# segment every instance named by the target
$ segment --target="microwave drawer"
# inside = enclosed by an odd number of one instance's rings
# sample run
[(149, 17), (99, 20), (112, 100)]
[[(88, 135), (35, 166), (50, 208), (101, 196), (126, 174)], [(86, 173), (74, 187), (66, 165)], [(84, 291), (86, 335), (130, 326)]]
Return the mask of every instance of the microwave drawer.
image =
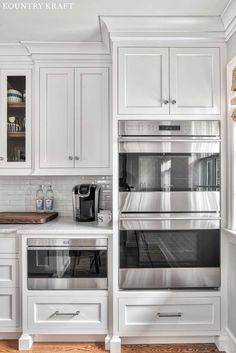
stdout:
[(56, 332), (85, 333), (87, 334), (97, 332), (95, 333), (103, 334), (107, 333), (107, 297), (74, 297), (76, 296), (68, 297), (59, 296), (57, 297), (44, 297), (42, 296), (38, 297), (28, 297), (28, 328), (30, 332), (45, 333), (58, 331)]
[(157, 299), (149, 298), (140, 299), (134, 298), (119, 298), (119, 328), (120, 334), (127, 335), (125, 334), (135, 335), (139, 334), (152, 336), (152, 335), (159, 332), (172, 331), (203, 331), (220, 330), (220, 297), (184, 298), (171, 298), (161, 297)]

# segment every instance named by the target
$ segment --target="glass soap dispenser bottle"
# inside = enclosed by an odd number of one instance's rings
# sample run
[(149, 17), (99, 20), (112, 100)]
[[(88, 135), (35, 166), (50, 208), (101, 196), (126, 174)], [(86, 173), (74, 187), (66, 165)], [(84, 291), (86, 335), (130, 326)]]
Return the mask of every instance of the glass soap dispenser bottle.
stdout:
[(53, 186), (49, 185), (46, 192), (45, 205), (45, 211), (47, 212), (51, 212), (53, 211), (54, 201), (54, 197), (52, 187)]
[(44, 212), (44, 197), (43, 186), (41, 185), (39, 185), (39, 187), (36, 192), (36, 211), (39, 212)]

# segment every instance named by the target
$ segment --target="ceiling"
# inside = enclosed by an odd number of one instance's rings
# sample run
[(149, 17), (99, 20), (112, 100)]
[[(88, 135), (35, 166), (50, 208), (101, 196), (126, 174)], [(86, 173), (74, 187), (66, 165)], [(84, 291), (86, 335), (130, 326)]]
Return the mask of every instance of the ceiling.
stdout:
[[(88, 42), (101, 40), (98, 15), (155, 15), (159, 16), (164, 15), (175, 16), (173, 15), (206, 16), (216, 16), (220, 15), (230, 0), (30, 0), (14, 0), (0, 0), (0, 43), (15, 43), (21, 41), (64, 41), (68, 42), (79, 41), (84, 41)], [(42, 10), (17, 10), (3, 9), (3, 3), (10, 5), (12, 3), (18, 4), (29, 3), (41, 4)], [(57, 5), (70, 2), (73, 2), (73, 9), (61, 10), (45, 10), (46, 3), (50, 4), (53, 2)]]

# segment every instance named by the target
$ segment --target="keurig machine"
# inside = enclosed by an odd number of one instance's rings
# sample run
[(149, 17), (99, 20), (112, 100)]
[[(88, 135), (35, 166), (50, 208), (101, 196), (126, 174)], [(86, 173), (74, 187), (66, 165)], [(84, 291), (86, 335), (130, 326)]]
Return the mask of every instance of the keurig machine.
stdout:
[(99, 210), (100, 187), (100, 186), (93, 184), (80, 184), (73, 187), (72, 191), (73, 209), (73, 217), (75, 221), (82, 222), (88, 222), (97, 220), (97, 214)]

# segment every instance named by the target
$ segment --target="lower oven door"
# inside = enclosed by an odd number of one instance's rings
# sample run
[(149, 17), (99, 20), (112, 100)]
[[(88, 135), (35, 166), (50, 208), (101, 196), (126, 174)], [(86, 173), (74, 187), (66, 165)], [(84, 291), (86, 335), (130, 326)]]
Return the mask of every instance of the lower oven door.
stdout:
[(192, 219), (188, 219), (158, 218), (153, 218), (146, 215), (142, 218), (137, 218), (133, 215), (128, 218), (121, 218), (120, 225), (120, 256), (119, 287), (122, 289), (158, 289), (181, 288), (216, 288), (220, 287), (220, 220)]
[(28, 270), (28, 290), (45, 290), (88, 289), (107, 289), (107, 247), (73, 247), (29, 246), (27, 250)]

